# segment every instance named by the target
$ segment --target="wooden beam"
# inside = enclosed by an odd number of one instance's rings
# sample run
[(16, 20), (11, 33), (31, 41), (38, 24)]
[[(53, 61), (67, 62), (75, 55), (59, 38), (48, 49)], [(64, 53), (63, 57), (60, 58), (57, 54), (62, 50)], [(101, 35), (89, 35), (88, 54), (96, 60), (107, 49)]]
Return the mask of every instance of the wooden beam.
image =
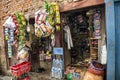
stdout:
[(104, 4), (104, 0), (81, 0), (83, 1), (73, 2), (61, 5), (60, 8), (60, 12), (64, 12), (77, 9), (88, 7), (99, 5)]

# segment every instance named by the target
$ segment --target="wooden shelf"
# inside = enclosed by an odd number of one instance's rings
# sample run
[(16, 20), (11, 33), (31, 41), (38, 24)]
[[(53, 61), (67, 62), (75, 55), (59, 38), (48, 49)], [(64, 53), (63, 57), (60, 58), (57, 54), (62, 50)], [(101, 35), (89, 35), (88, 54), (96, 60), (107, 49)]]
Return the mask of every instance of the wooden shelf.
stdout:
[(93, 49), (97, 49), (99, 48), (93, 47), (90, 48)]
[(80, 33), (80, 35), (89, 35), (86, 33)]
[(97, 38), (89, 38), (92, 39), (99, 39)]
[[(94, 43), (94, 45), (97, 45), (99, 43)], [(92, 44), (91, 45), (92, 47)]]

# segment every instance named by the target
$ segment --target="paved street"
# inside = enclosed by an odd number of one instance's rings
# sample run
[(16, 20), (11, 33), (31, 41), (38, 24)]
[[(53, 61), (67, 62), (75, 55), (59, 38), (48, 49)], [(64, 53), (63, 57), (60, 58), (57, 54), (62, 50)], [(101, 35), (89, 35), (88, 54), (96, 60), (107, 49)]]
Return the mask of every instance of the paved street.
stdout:
[[(40, 73), (30, 72), (29, 75), (31, 78), (31, 80), (50, 80), (50, 77), (48, 73), (44, 72), (45, 73)], [(12, 80), (12, 77), (10, 76), (0, 76), (0, 80)]]

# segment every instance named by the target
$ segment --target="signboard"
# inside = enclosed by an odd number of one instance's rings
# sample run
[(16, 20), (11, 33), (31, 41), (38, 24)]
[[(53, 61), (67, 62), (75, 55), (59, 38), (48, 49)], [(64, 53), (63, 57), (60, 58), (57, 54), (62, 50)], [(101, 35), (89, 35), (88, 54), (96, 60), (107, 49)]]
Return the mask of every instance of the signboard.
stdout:
[(53, 54), (63, 55), (63, 48), (53, 48)]

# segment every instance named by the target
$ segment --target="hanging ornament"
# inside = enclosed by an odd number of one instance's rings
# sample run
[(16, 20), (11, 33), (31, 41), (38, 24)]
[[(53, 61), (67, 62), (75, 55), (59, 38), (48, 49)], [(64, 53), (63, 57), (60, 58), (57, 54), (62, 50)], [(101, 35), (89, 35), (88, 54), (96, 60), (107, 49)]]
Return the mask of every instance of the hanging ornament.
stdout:
[(27, 31), (29, 34), (30, 30), (29, 18), (30, 15), (28, 14), (29, 15), (25, 15), (25, 17), (27, 21)]
[[(27, 29), (28, 34), (30, 31), (30, 27), (28, 24)], [(27, 23), (29, 24), (29, 22)]]
[(51, 46), (54, 47), (55, 45), (55, 35), (53, 34), (51, 34)]

